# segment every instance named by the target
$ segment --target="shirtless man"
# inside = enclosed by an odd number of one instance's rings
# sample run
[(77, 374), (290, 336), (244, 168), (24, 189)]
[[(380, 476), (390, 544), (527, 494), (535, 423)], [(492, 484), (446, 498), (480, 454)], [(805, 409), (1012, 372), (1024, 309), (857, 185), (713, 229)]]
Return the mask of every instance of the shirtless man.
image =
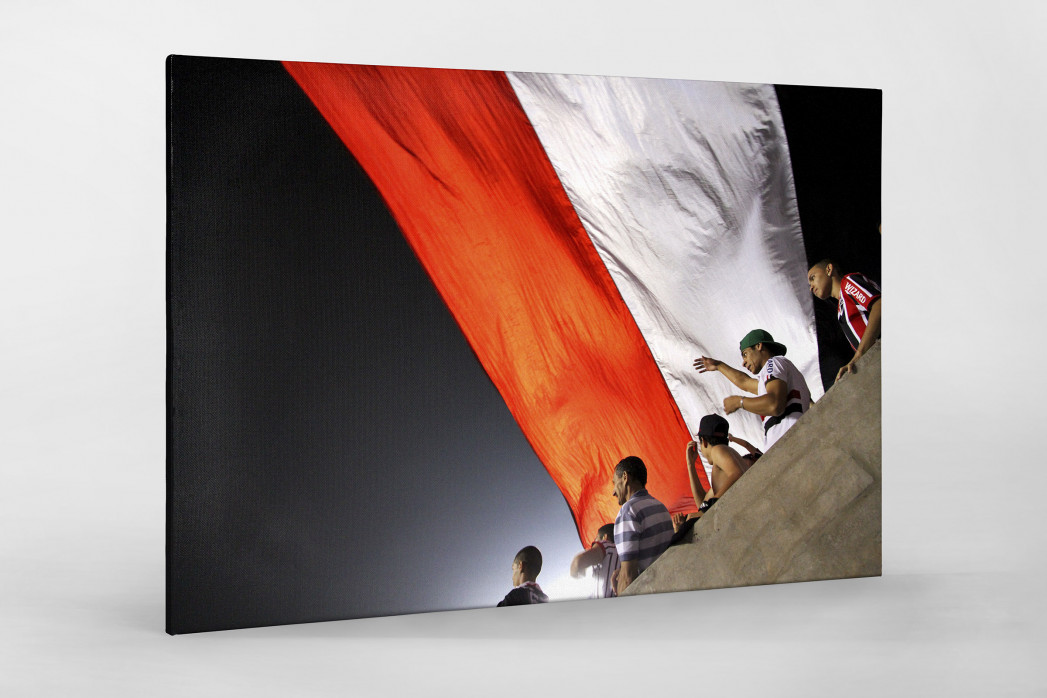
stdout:
[[(702, 418), (697, 435), (697, 440), (687, 443), (686, 458), (692, 493), (699, 508), (699, 516), (709, 509), (741, 476), (744, 468), (741, 456), (727, 445), (729, 424), (725, 418), (711, 413)], [(695, 471), (696, 462), (699, 452), (706, 463), (711, 487), (708, 492), (704, 491)]]

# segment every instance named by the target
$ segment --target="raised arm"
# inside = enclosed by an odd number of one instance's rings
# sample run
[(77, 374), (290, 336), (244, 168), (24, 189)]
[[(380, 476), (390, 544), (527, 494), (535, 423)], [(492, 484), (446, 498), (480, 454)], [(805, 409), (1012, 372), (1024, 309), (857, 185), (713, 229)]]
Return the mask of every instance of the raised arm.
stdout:
[(694, 368), (701, 373), (712, 371), (717, 371), (723, 375), (737, 387), (748, 392), (756, 394), (758, 387), (758, 381), (741, 370), (736, 369), (720, 361), (712, 358), (704, 356), (694, 360)]
[(729, 434), (728, 439), (733, 442), (746, 449), (749, 454), (754, 454), (763, 453), (749, 442), (741, 438), (730, 435)]
[(881, 327), (881, 320), (882, 298), (875, 301), (870, 310), (868, 322), (866, 329), (852, 359), (839, 370), (835, 380), (837, 381), (848, 373), (855, 372), (854, 364), (875, 342), (880, 337)]
[(583, 577), (586, 569), (597, 564), (603, 559), (604, 553), (603, 548), (599, 545), (594, 543), (591, 548), (576, 555), (572, 560), (570, 567), (570, 573), (572, 577), (577, 578)]
[(698, 478), (695, 466), (698, 460), (698, 447), (696, 442), (690, 441), (686, 448), (686, 458), (687, 470), (690, 482), (690, 486), (696, 506), (700, 506), (706, 497), (707, 493), (702, 486), (700, 479)]

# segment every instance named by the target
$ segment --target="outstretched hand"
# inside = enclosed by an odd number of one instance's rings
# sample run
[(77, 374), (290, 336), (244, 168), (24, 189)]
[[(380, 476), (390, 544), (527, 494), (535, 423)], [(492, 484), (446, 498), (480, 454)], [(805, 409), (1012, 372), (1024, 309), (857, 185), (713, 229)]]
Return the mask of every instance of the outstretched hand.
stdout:
[(722, 362), (713, 358), (704, 356), (694, 360), (693, 364), (695, 369), (702, 373), (710, 371), (717, 371)]

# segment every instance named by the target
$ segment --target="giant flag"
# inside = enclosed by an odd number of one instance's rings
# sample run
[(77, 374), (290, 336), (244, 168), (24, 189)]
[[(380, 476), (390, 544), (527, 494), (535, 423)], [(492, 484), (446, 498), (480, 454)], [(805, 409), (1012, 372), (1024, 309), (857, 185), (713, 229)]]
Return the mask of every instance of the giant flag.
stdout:
[[(738, 340), (753, 327), (765, 328), (784, 344), (817, 398), (821, 394), (813, 311), (805, 277), (807, 268), (786, 139), (773, 86), (765, 85), (286, 62), (285, 67), (370, 176), (501, 396), (571, 508), (584, 544), (618, 510), (609, 496), (612, 466), (625, 455), (638, 455), (648, 464), (648, 491), (675, 511), (693, 511), (683, 452), (704, 413), (722, 413), (722, 399), (739, 391), (718, 375), (697, 375), (691, 362), (703, 353), (739, 365)], [(764, 441), (758, 418), (745, 412), (730, 416), (732, 431), (759, 446)]]

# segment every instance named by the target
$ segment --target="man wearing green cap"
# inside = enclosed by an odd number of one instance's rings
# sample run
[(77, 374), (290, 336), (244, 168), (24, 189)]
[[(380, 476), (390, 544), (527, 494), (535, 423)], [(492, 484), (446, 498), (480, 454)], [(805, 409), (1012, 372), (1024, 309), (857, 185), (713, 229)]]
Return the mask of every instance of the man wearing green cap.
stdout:
[(756, 398), (733, 395), (726, 397), (723, 402), (724, 410), (728, 415), (740, 409), (759, 415), (763, 421), (765, 436), (765, 452), (809, 409), (811, 399), (808, 387), (802, 374), (791, 361), (785, 358), (786, 346), (774, 341), (770, 333), (761, 329), (755, 329), (745, 335), (740, 344), (743, 367), (752, 374), (755, 378), (718, 360), (704, 356), (694, 361), (694, 366), (699, 372), (718, 371), (740, 389), (755, 394)]

